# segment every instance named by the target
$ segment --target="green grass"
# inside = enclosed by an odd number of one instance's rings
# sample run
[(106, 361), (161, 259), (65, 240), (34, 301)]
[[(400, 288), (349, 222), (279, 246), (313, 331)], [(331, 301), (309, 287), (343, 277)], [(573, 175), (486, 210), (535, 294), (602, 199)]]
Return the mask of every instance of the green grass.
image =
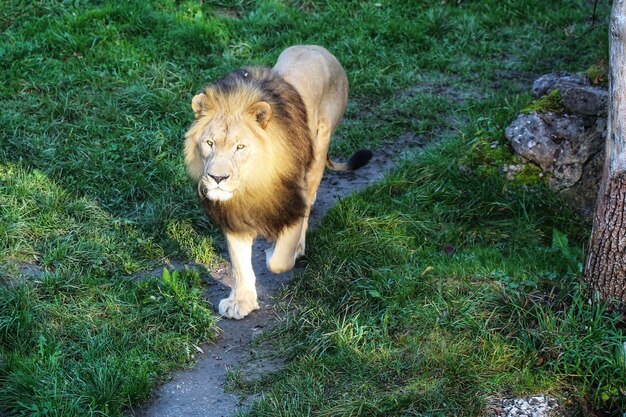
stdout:
[(119, 415), (145, 400), (168, 371), (193, 360), (194, 345), (215, 335), (215, 321), (202, 297), (198, 270), (150, 278), (150, 272), (170, 261), (192, 261), (210, 268), (217, 263), (220, 234), (203, 216), (182, 166), (182, 136), (191, 121), (190, 99), (203, 85), (235, 68), (250, 64), (272, 64), (287, 45), (312, 42), (330, 48), (347, 70), (351, 87), (350, 103), (331, 152), (346, 156), (356, 148), (388, 145), (407, 132), (426, 140), (445, 138), (444, 144), (405, 164), (380, 185), (342, 203), (312, 236), (305, 272), (286, 295), (295, 300), (279, 336), (294, 362), (264, 385), (272, 384), (251, 415), (478, 415), (489, 395), (547, 392), (609, 409), (623, 405), (623, 362), (616, 353), (623, 340), (619, 321), (589, 306), (577, 284), (582, 251), (589, 229), (538, 183), (532, 169), (510, 184), (501, 180), (500, 165), (515, 162), (502, 132), (515, 115), (530, 104), (529, 84), (533, 77), (555, 70), (583, 71), (606, 63), (608, 5), (599, 5), (598, 28), (588, 33), (592, 5), (585, 1), (495, 0), (473, 1), (390, 1), (232, 0), (200, 2), (161, 0), (131, 2), (3, 0), (0, 5), (0, 275), (5, 284), (0, 290), (0, 411), (13, 415)]
[(185, 270), (171, 274), (164, 270), (162, 281), (152, 280), (137, 283), (116, 279), (100, 279), (48, 273), (40, 281), (3, 288), (0, 294), (3, 309), (0, 318), (0, 344), (2, 348), (0, 408), (11, 415), (56, 416), (119, 415), (134, 404), (147, 400), (155, 381), (171, 368), (192, 362), (196, 351), (192, 344), (215, 337), (215, 319), (202, 299), (199, 274)]
[(279, 332), (282, 349), (294, 359), (286, 370), (275, 376), (273, 387), (248, 415), (271, 416), (327, 415), (332, 416), (480, 415), (490, 396), (547, 393), (575, 402), (585, 397), (595, 406), (622, 408), (626, 367), (623, 359), (621, 321), (598, 307), (590, 307), (577, 283), (583, 252), (571, 243), (587, 238), (576, 217), (545, 189), (530, 190), (523, 184), (510, 183), (473, 165), (462, 165), (469, 151), (456, 140), (418, 156), (382, 183), (336, 207), (312, 236), (306, 271), (285, 295), (291, 310)]

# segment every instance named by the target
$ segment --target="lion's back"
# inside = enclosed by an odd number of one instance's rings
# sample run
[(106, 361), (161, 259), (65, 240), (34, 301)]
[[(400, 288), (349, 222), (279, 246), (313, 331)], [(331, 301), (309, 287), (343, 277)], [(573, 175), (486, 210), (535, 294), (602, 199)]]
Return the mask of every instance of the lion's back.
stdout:
[(348, 80), (345, 71), (335, 56), (323, 47), (315, 45), (297, 45), (286, 49), (280, 55), (272, 70), (278, 74), (298, 91), (308, 111), (310, 129), (312, 133), (316, 131), (320, 122), (329, 124), (333, 131), (338, 124), (347, 105), (348, 95)]

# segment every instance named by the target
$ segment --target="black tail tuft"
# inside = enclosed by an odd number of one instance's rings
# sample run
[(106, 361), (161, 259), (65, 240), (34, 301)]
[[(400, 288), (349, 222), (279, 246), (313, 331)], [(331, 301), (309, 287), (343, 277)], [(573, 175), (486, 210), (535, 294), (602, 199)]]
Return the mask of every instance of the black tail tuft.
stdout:
[(356, 170), (364, 166), (369, 162), (373, 155), (373, 152), (369, 150), (359, 150), (352, 155), (348, 160), (347, 165), (349, 170)]

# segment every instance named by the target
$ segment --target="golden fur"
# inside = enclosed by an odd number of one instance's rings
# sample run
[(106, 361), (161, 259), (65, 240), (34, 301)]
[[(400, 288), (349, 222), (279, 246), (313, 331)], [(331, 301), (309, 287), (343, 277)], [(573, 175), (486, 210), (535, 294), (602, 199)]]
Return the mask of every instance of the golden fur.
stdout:
[(331, 138), (343, 114), (347, 102), (348, 84), (345, 72), (335, 57), (320, 46), (294, 46), (283, 51), (273, 69), (256, 67), (240, 69), (208, 86), (191, 100), (196, 120), (186, 134), (184, 148), (185, 164), (189, 175), (196, 183), (203, 207), (214, 223), (224, 230), (232, 265), (232, 290), (230, 296), (219, 303), (219, 314), (230, 318), (241, 319), (258, 307), (254, 273), (251, 263), (251, 250), (254, 239), (260, 236), (276, 242), (266, 253), (267, 265), (270, 271), (277, 273), (290, 271), (297, 257), (304, 254), (308, 220), (325, 167), (336, 170), (355, 169), (367, 163), (372, 155), (370, 151), (358, 151), (344, 164), (333, 163), (327, 156)]
[[(185, 163), (190, 177), (200, 184), (205, 166), (198, 144), (204, 134), (214, 137), (216, 130), (220, 132), (226, 145), (247, 140), (247, 158), (234, 166), (238, 171), (240, 185), (231, 198), (225, 201), (213, 201), (201, 193), (202, 205), (215, 224), (226, 230), (239, 233), (253, 231), (258, 235), (274, 240), (278, 238), (281, 230), (305, 215), (305, 174), (313, 159), (312, 141), (309, 133), (306, 109), (297, 91), (269, 68), (244, 68), (228, 75), (215, 83), (206, 87), (201, 98), (196, 99), (198, 110), (195, 122), (186, 134), (185, 149)], [(260, 102), (269, 104), (272, 112), (271, 119), (264, 128), (260, 125), (257, 114), (251, 110)], [(239, 125), (239, 137), (233, 134), (233, 125)], [(219, 148), (212, 159), (219, 157)]]

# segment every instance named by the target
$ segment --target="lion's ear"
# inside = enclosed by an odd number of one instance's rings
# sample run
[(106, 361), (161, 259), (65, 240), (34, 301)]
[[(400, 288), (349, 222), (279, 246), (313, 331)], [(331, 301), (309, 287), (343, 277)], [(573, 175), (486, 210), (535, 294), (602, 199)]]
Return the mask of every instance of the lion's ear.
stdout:
[(200, 93), (200, 94), (194, 96), (192, 100), (192, 108), (195, 114), (195, 119), (199, 118), (202, 111), (206, 109), (208, 104), (207, 97), (204, 93)]
[(260, 101), (251, 106), (248, 112), (255, 117), (257, 122), (261, 127), (261, 128), (265, 129), (268, 123), (272, 116), (272, 109), (270, 105), (266, 102)]

